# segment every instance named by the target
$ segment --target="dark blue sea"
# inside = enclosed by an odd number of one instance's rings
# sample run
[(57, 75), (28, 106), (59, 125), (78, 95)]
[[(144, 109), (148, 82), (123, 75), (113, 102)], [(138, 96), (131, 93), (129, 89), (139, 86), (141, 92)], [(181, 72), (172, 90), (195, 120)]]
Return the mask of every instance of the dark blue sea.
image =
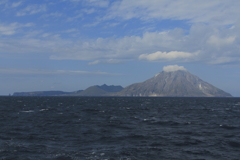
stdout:
[(0, 160), (240, 160), (240, 98), (152, 98), (102, 97), (10, 97), (0, 97)]

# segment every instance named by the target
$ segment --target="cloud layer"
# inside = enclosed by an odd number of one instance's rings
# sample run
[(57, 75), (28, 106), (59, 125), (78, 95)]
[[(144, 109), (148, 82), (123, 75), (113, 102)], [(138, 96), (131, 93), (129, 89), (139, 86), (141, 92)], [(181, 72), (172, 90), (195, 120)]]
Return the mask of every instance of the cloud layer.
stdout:
[[(96, 61), (89, 64), (110, 63), (115, 63), (120, 62), (124, 59), (138, 60), (136, 59), (152, 61), (157, 60), (182, 62), (187, 61), (202, 62), (212, 64), (219, 64), (224, 63), (239, 62), (240, 58), (239, 49), (240, 37), (239, 39), (240, 30), (239, 25), (232, 29), (233, 28), (227, 28), (219, 29), (215, 27), (201, 24), (195, 24), (186, 35), (183, 29), (177, 29), (161, 32), (146, 32), (141, 36), (128, 36), (117, 38), (99, 38), (95, 40), (77, 40), (65, 39), (62, 37), (49, 33), (37, 32), (32, 36), (30, 32), (28, 36), (13, 38), (10, 36), (17, 33), (19, 28), (25, 28), (29, 25), (10, 24), (8, 25), (0, 26), (0, 34), (5, 35), (5, 38), (0, 39), (0, 52), (3, 53), (31, 54), (37, 56), (39, 55), (47, 57), (57, 60), (66, 59)], [(218, 60), (225, 58), (229, 61)]]
[[(0, 22), (0, 53), (4, 53), (6, 57), (18, 56), (35, 57), (39, 56), (51, 59), (58, 60), (66, 59), (92, 61), (88, 65), (103, 64), (113, 64), (120, 63), (125, 60), (169, 61), (178, 62), (196, 62), (212, 64), (238, 63), (240, 60), (239, 48), (240, 40), (240, 20), (239, 16), (240, 12), (238, 8), (240, 1), (232, 0), (227, 1), (221, 0), (209, 0), (196, 1), (188, 0), (184, 1), (180, 0), (171, 1), (165, 0), (160, 1), (152, 0), (148, 1), (142, 0), (119, 0), (115, 1), (105, 0), (64, 0), (54, 3), (25, 4), (25, 1), (12, 2), (8, 1), (1, 1), (0, 6), (2, 6), (2, 14), (6, 10), (19, 18), (29, 16), (36, 16), (41, 13), (44, 14), (36, 18), (43, 20), (44, 24), (36, 24), (32, 22), (20, 23), (15, 19), (15, 22)], [(166, 19), (187, 24), (190, 28), (178, 27), (170, 29), (163, 29), (154, 27), (148, 31), (146, 28), (151, 28), (152, 24), (156, 24)], [(113, 34), (118, 32), (125, 33), (129, 31), (130, 20), (136, 20), (141, 21), (134, 25), (134, 30), (139, 30), (141, 33), (130, 32), (121, 36), (116, 36)], [(94, 30), (103, 30), (106, 32), (113, 27), (116, 27), (112, 34), (108, 36), (101, 36), (104, 34), (94, 35)], [(57, 10), (50, 11), (57, 4), (62, 4), (59, 6), (63, 6), (64, 2), (66, 11), (73, 10), (70, 15), (66, 12)], [(62, 28), (57, 25), (54, 29), (54, 24), (50, 23), (52, 19), (57, 24), (67, 23), (70, 27)], [(93, 35), (96, 37), (85, 37), (80, 31), (84, 29), (89, 30), (88, 35)], [(52, 26), (52, 30), (47, 30), (48, 26)], [(77, 10), (78, 7), (84, 7), (80, 10)], [(79, 26), (73, 26), (77, 22)], [(143, 26), (141, 22), (145, 22)], [(141, 24), (138, 28), (137, 24)]]

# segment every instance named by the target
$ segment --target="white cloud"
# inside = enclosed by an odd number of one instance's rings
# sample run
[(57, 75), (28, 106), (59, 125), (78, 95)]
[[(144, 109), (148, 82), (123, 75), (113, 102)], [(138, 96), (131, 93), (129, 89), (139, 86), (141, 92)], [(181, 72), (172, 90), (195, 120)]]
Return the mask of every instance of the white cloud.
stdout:
[(174, 65), (167, 65), (169, 66), (164, 66), (163, 69), (164, 72), (172, 72), (180, 70), (184, 71), (188, 71), (182, 66)]
[(149, 54), (141, 54), (139, 57), (139, 59), (145, 59), (150, 61), (154, 61), (163, 59), (167, 59), (171, 60), (172, 59), (183, 58), (187, 58), (192, 56), (192, 54), (187, 52), (174, 51), (166, 52), (157, 51), (157, 52)]
[(15, 15), (19, 16), (30, 15), (35, 14), (41, 12), (45, 12), (47, 9), (46, 5), (28, 5), (27, 7), (22, 10), (16, 13), (18, 14)]

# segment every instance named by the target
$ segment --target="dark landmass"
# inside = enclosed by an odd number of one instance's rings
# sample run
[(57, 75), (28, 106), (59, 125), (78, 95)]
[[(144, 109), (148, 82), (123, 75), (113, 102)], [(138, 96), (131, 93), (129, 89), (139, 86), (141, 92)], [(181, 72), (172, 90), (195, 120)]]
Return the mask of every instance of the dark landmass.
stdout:
[(57, 96), (70, 94), (75, 92), (71, 92), (55, 91), (36, 91), (34, 92), (17, 92), (13, 93), (12, 97), (13, 96)]
[(109, 86), (105, 84), (101, 86), (96, 85), (98, 86), (95, 86), (107, 92), (119, 92), (123, 90), (124, 88), (121, 86), (115, 86), (113, 85)]
[(54, 91), (44, 91), (26, 92), (16, 92), (11, 96), (110, 96), (112, 92), (113, 93), (119, 92), (124, 88), (121, 86), (115, 86), (113, 85), (109, 86), (105, 84), (101, 86), (98, 85), (94, 86), (92, 86), (84, 90), (80, 90), (73, 92)]
[(100, 86), (98, 85), (89, 87), (81, 92), (74, 94), (72, 95), (75, 96), (113, 96), (115, 92), (116, 93), (119, 92), (124, 89), (122, 86), (115, 86), (113, 85), (109, 86), (105, 84)]
[(17, 92), (12, 95), (15, 96), (124, 96), (147, 97), (232, 97), (230, 94), (202, 80), (196, 76), (184, 70), (179, 70), (177, 71), (167, 72), (163, 71), (157, 74), (152, 78), (140, 83), (135, 83), (128, 86), (124, 88), (121, 86), (115, 86), (113, 85), (109, 86), (105, 84), (100, 86), (98, 85), (89, 87), (86, 89), (73, 92), (53, 91), (24, 92)]

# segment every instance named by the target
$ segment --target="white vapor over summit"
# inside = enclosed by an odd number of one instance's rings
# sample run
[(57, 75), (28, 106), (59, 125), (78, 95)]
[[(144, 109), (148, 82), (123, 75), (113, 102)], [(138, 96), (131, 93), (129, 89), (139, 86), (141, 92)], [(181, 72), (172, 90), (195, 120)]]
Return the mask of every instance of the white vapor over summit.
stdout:
[(183, 66), (174, 65), (171, 65), (163, 67), (163, 71), (157, 74), (152, 78), (140, 83), (136, 83), (128, 86), (121, 91), (118, 95), (123, 96), (153, 96), (160, 97), (164, 96), (177, 97), (230, 97), (232, 96), (228, 93), (224, 92), (223, 90), (219, 89), (195, 76), (188, 72)]
[(163, 69), (163, 71), (168, 72), (172, 72), (180, 70), (185, 71), (187, 70), (182, 66), (174, 65), (167, 65), (169, 66), (164, 66)]

